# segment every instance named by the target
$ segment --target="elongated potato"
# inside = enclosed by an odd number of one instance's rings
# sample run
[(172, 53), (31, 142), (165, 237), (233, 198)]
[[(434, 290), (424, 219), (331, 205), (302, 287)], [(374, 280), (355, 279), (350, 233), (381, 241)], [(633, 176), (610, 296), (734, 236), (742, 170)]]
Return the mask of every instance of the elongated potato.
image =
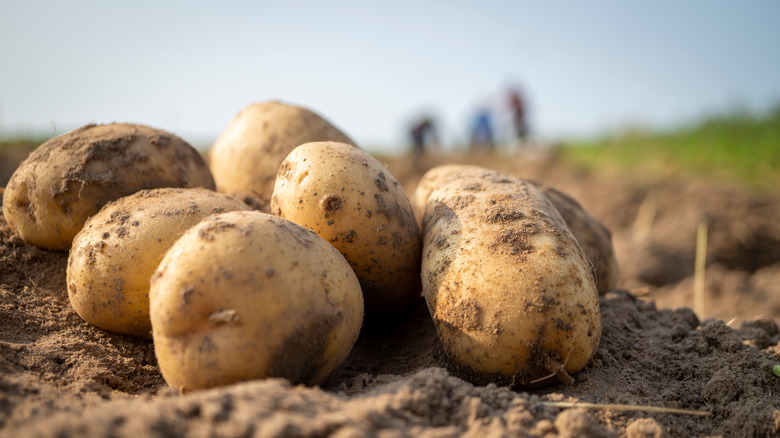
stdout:
[(272, 212), (313, 230), (339, 250), (351, 265), (360, 281), (368, 312), (389, 313), (409, 307), (420, 300), (420, 271), (421, 245), (419, 228), (413, 216), (409, 200), (401, 186), (383, 165), (366, 153), (347, 144), (334, 142), (313, 142), (299, 146), (290, 153), (280, 167), (272, 199)]
[(600, 294), (604, 294), (617, 286), (619, 278), (619, 269), (616, 256), (613, 249), (611, 232), (604, 224), (590, 214), (572, 197), (552, 187), (546, 186), (540, 186), (544, 193), (553, 204), (566, 223), (569, 229), (575, 237), (593, 266), (597, 286)]
[(142, 125), (128, 124), (109, 124), (105, 125), (88, 125), (57, 137), (40, 146), (17, 168), (6, 187), (3, 199), (3, 212), (11, 229), (26, 242), (47, 249), (67, 251), (73, 239), (88, 218), (96, 213), (108, 202), (144, 189), (163, 187), (194, 187), (215, 188), (213, 179), (205, 162), (194, 148), (175, 135)]
[(428, 170), (422, 177), (418, 183), (412, 196), (411, 201), (416, 218), (421, 224), (426, 205), (431, 193), (440, 185), (441, 181), (453, 174), (463, 170), (472, 169), (482, 169), (478, 166), (462, 164), (447, 164), (434, 167)]
[[(603, 294), (616, 287), (619, 279), (619, 269), (616, 256), (613, 249), (611, 232), (605, 225), (586, 211), (576, 200), (564, 193), (552, 187), (543, 185), (533, 181), (527, 181), (541, 190), (553, 204), (580, 245), (593, 266), (599, 293)], [(462, 170), (472, 169), (481, 169), (476, 165), (448, 164), (435, 167), (426, 172), (419, 182), (412, 199), (412, 203), (416, 216), (421, 220), (430, 193), (447, 177)]]
[(274, 182), (280, 165), (289, 152), (301, 144), (314, 141), (336, 141), (355, 145), (352, 140), (315, 112), (296, 106), (276, 101), (271, 101), (253, 104), (243, 109), (231, 122), (215, 143), (209, 153), (209, 164), (216, 182), (217, 190), (245, 201), (259, 210), (268, 212), (268, 206), (274, 187)]
[(445, 351), (454, 363), (478, 380), (484, 379), (521, 386), (543, 385), (557, 380), (572, 381), (571, 375), (586, 365), (597, 348), (601, 332), (601, 323), (597, 291), (589, 262), (550, 201), (533, 185), (512, 177), (484, 169), (463, 169), (445, 178), (429, 196), (423, 220), (423, 257), (422, 266), (423, 292)]
[(154, 345), (161, 371), (166, 382), (183, 392), (265, 377), (284, 377), (295, 383), (319, 384), (346, 358), (358, 336), (363, 316), (363, 298), (357, 278), (341, 254), (312, 231), (284, 219), (255, 211), (236, 211), (208, 217), (185, 233), (169, 250), (151, 280), (150, 298)]
[(227, 211), (250, 210), (247, 205), (231, 197), (201, 188), (162, 188), (140, 191), (107, 204), (95, 215), (88, 219), (83, 229), (75, 236), (69, 256), (66, 276), (70, 302), (78, 314), (87, 322), (103, 329), (135, 336), (151, 336), (151, 326), (149, 314), (149, 287), (150, 279), (169, 247), (189, 228), (207, 216)]

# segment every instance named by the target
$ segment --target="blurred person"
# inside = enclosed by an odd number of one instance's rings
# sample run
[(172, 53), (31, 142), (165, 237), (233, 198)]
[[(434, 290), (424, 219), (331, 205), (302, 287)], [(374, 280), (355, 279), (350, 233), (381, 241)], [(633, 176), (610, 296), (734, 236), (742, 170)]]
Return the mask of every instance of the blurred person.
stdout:
[(480, 107), (473, 116), (471, 125), (470, 138), (470, 148), (474, 150), (478, 149), (485, 150), (490, 150), (495, 146), (492, 116), (490, 110), (486, 107)]
[(412, 152), (416, 163), (427, 150), (438, 149), (438, 139), (433, 118), (429, 116), (423, 116), (411, 125), (409, 131), (409, 135), (412, 145)]
[(525, 142), (529, 133), (525, 101), (519, 89), (513, 88), (508, 91), (507, 100), (508, 107), (511, 115), (514, 131), (515, 139)]

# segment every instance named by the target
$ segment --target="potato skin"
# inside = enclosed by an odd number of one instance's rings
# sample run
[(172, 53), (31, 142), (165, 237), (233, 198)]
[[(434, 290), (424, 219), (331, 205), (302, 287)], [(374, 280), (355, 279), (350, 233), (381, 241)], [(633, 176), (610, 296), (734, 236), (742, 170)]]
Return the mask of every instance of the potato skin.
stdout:
[(69, 298), (72, 306), (86, 322), (106, 330), (134, 336), (151, 336), (151, 326), (149, 314), (149, 287), (150, 279), (169, 247), (189, 228), (211, 214), (239, 210), (250, 210), (247, 205), (231, 197), (201, 188), (162, 188), (150, 190), (143, 190), (109, 203), (95, 215), (88, 219), (83, 228), (76, 236), (69, 254), (66, 277)]
[(619, 280), (619, 268), (616, 256), (613, 249), (611, 232), (604, 224), (590, 214), (572, 197), (552, 187), (537, 185), (550, 200), (561, 215), (568, 227), (579, 243), (593, 267), (599, 293), (604, 294), (610, 290), (616, 288)]
[(441, 182), (449, 176), (460, 171), (470, 169), (482, 169), (478, 166), (461, 164), (447, 164), (434, 167), (428, 170), (422, 177), (418, 183), (412, 196), (411, 201), (415, 215), (421, 225), (427, 202), (431, 192), (437, 188)]
[(423, 221), (423, 257), (422, 266), (423, 292), (445, 351), (454, 363), (476, 380), (487, 380), (527, 387), (553, 383), (553, 374), (566, 381), (571, 379), (570, 375), (585, 366), (597, 348), (602, 330), (597, 291), (587, 259), (550, 201), (533, 185), (497, 172), (481, 169), (463, 169), (444, 179), (428, 198)]
[(313, 142), (299, 146), (290, 153), (280, 167), (272, 199), (272, 213), (313, 230), (342, 253), (354, 270), (361, 284), (368, 313), (390, 313), (407, 308), (420, 300), (420, 271), (421, 245), (419, 228), (414, 218), (409, 200), (401, 186), (383, 165), (366, 153), (347, 144), (332, 142)]
[(26, 242), (47, 249), (65, 251), (70, 248), (72, 240), (88, 218), (96, 213), (108, 202), (144, 189), (163, 187), (202, 187), (214, 190), (214, 181), (204, 160), (192, 146), (176, 136), (160, 130), (141, 125), (129, 124), (107, 124), (103, 125), (88, 125), (52, 139), (34, 150), (12, 175), (3, 197), (3, 212), (11, 229)]
[(363, 300), (358, 281), (341, 254), (313, 232), (282, 218), (255, 211), (241, 211), (210, 216), (186, 232), (169, 250), (151, 280), (150, 298), (154, 345), (162, 375), (169, 384), (183, 392), (267, 377), (284, 377), (295, 383), (319, 384), (346, 358), (358, 336), (363, 316)]
[(270, 199), (274, 188), (274, 182), (280, 165), (289, 152), (301, 144), (314, 141), (336, 141), (355, 145), (353, 141), (321, 116), (310, 110), (276, 101), (270, 101), (253, 104), (243, 109), (231, 122), (212, 147), (209, 153), (209, 164), (216, 182), (217, 190), (243, 200), (260, 211), (268, 212)]
[[(588, 213), (577, 201), (568, 195), (552, 187), (532, 181), (527, 181), (533, 185), (540, 188), (561, 215), (565, 223), (584, 251), (593, 267), (599, 293), (603, 294), (616, 287), (619, 279), (619, 268), (612, 244), (612, 238), (610, 230), (600, 221)], [(450, 164), (435, 167), (426, 172), (421, 179), (413, 195), (412, 202), (416, 216), (421, 219), (430, 193), (447, 177), (462, 170), (482, 168), (472, 165)]]

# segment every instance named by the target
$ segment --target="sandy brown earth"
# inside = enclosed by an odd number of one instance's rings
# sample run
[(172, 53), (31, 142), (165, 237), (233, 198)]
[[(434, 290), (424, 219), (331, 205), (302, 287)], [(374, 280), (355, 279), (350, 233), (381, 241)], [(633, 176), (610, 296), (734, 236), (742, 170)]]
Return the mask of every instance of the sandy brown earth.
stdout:
[[(572, 195), (613, 230), (614, 243), (623, 274), (620, 288), (602, 297), (603, 333), (597, 354), (572, 385), (559, 384), (529, 393), (495, 385), (474, 386), (448, 367), (424, 304), (402, 321), (365, 327), (350, 357), (321, 388), (293, 386), (283, 380), (254, 381), (182, 396), (165, 384), (157, 366), (151, 341), (109, 333), (86, 324), (70, 307), (65, 288), (66, 254), (30, 247), (12, 235), (4, 219), (0, 223), (0, 437), (138, 436), (207, 436), (230, 437), (275, 436), (619, 436), (642, 437), (679, 436), (780, 436), (780, 379), (771, 373), (772, 365), (780, 362), (780, 220), (780, 195), (759, 195), (720, 182), (618, 175), (589, 175), (564, 166), (549, 153), (525, 151), (517, 156), (469, 156), (427, 160), (416, 165), (401, 159), (386, 160), (391, 172), (411, 191), (425, 168), (444, 161), (481, 164), (555, 186)], [(703, 222), (709, 227), (704, 314), (698, 316), (691, 310), (697, 227)], [(642, 406), (641, 410), (566, 408), (560, 402), (574, 402)], [(649, 406), (681, 409), (709, 414), (652, 412)]]

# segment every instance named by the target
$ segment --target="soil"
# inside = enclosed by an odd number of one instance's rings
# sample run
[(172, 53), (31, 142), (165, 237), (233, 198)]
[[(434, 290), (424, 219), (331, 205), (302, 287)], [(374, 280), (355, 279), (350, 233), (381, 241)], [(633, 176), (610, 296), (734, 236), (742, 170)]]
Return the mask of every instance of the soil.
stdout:
[[(620, 286), (601, 297), (603, 328), (601, 343), (591, 363), (569, 384), (560, 383), (530, 392), (493, 384), (475, 385), (447, 363), (424, 304), (398, 320), (366, 325), (348, 360), (320, 387), (295, 386), (282, 379), (245, 382), (211, 390), (180, 395), (161, 378), (151, 341), (106, 332), (86, 324), (70, 307), (65, 286), (66, 253), (48, 251), (24, 244), (0, 217), (0, 437), (128, 437), (216, 436), (221, 437), (285, 436), (387, 437), (510, 436), (547, 437), (780, 436), (780, 379), (771, 372), (780, 355), (780, 194), (756, 194), (721, 182), (636, 175), (592, 175), (564, 165), (554, 155), (542, 150), (527, 150), (512, 156), (493, 155), (428, 158), (416, 165), (404, 159), (386, 159), (390, 171), (410, 193), (425, 169), (442, 162), (466, 162), (490, 167), (550, 185), (570, 194), (611, 229), (622, 274)], [(697, 230), (706, 223), (708, 237), (704, 308), (692, 311)], [(602, 406), (567, 408), (562, 402), (639, 406), (638, 410)], [(675, 408), (685, 413), (654, 412), (650, 407)]]

